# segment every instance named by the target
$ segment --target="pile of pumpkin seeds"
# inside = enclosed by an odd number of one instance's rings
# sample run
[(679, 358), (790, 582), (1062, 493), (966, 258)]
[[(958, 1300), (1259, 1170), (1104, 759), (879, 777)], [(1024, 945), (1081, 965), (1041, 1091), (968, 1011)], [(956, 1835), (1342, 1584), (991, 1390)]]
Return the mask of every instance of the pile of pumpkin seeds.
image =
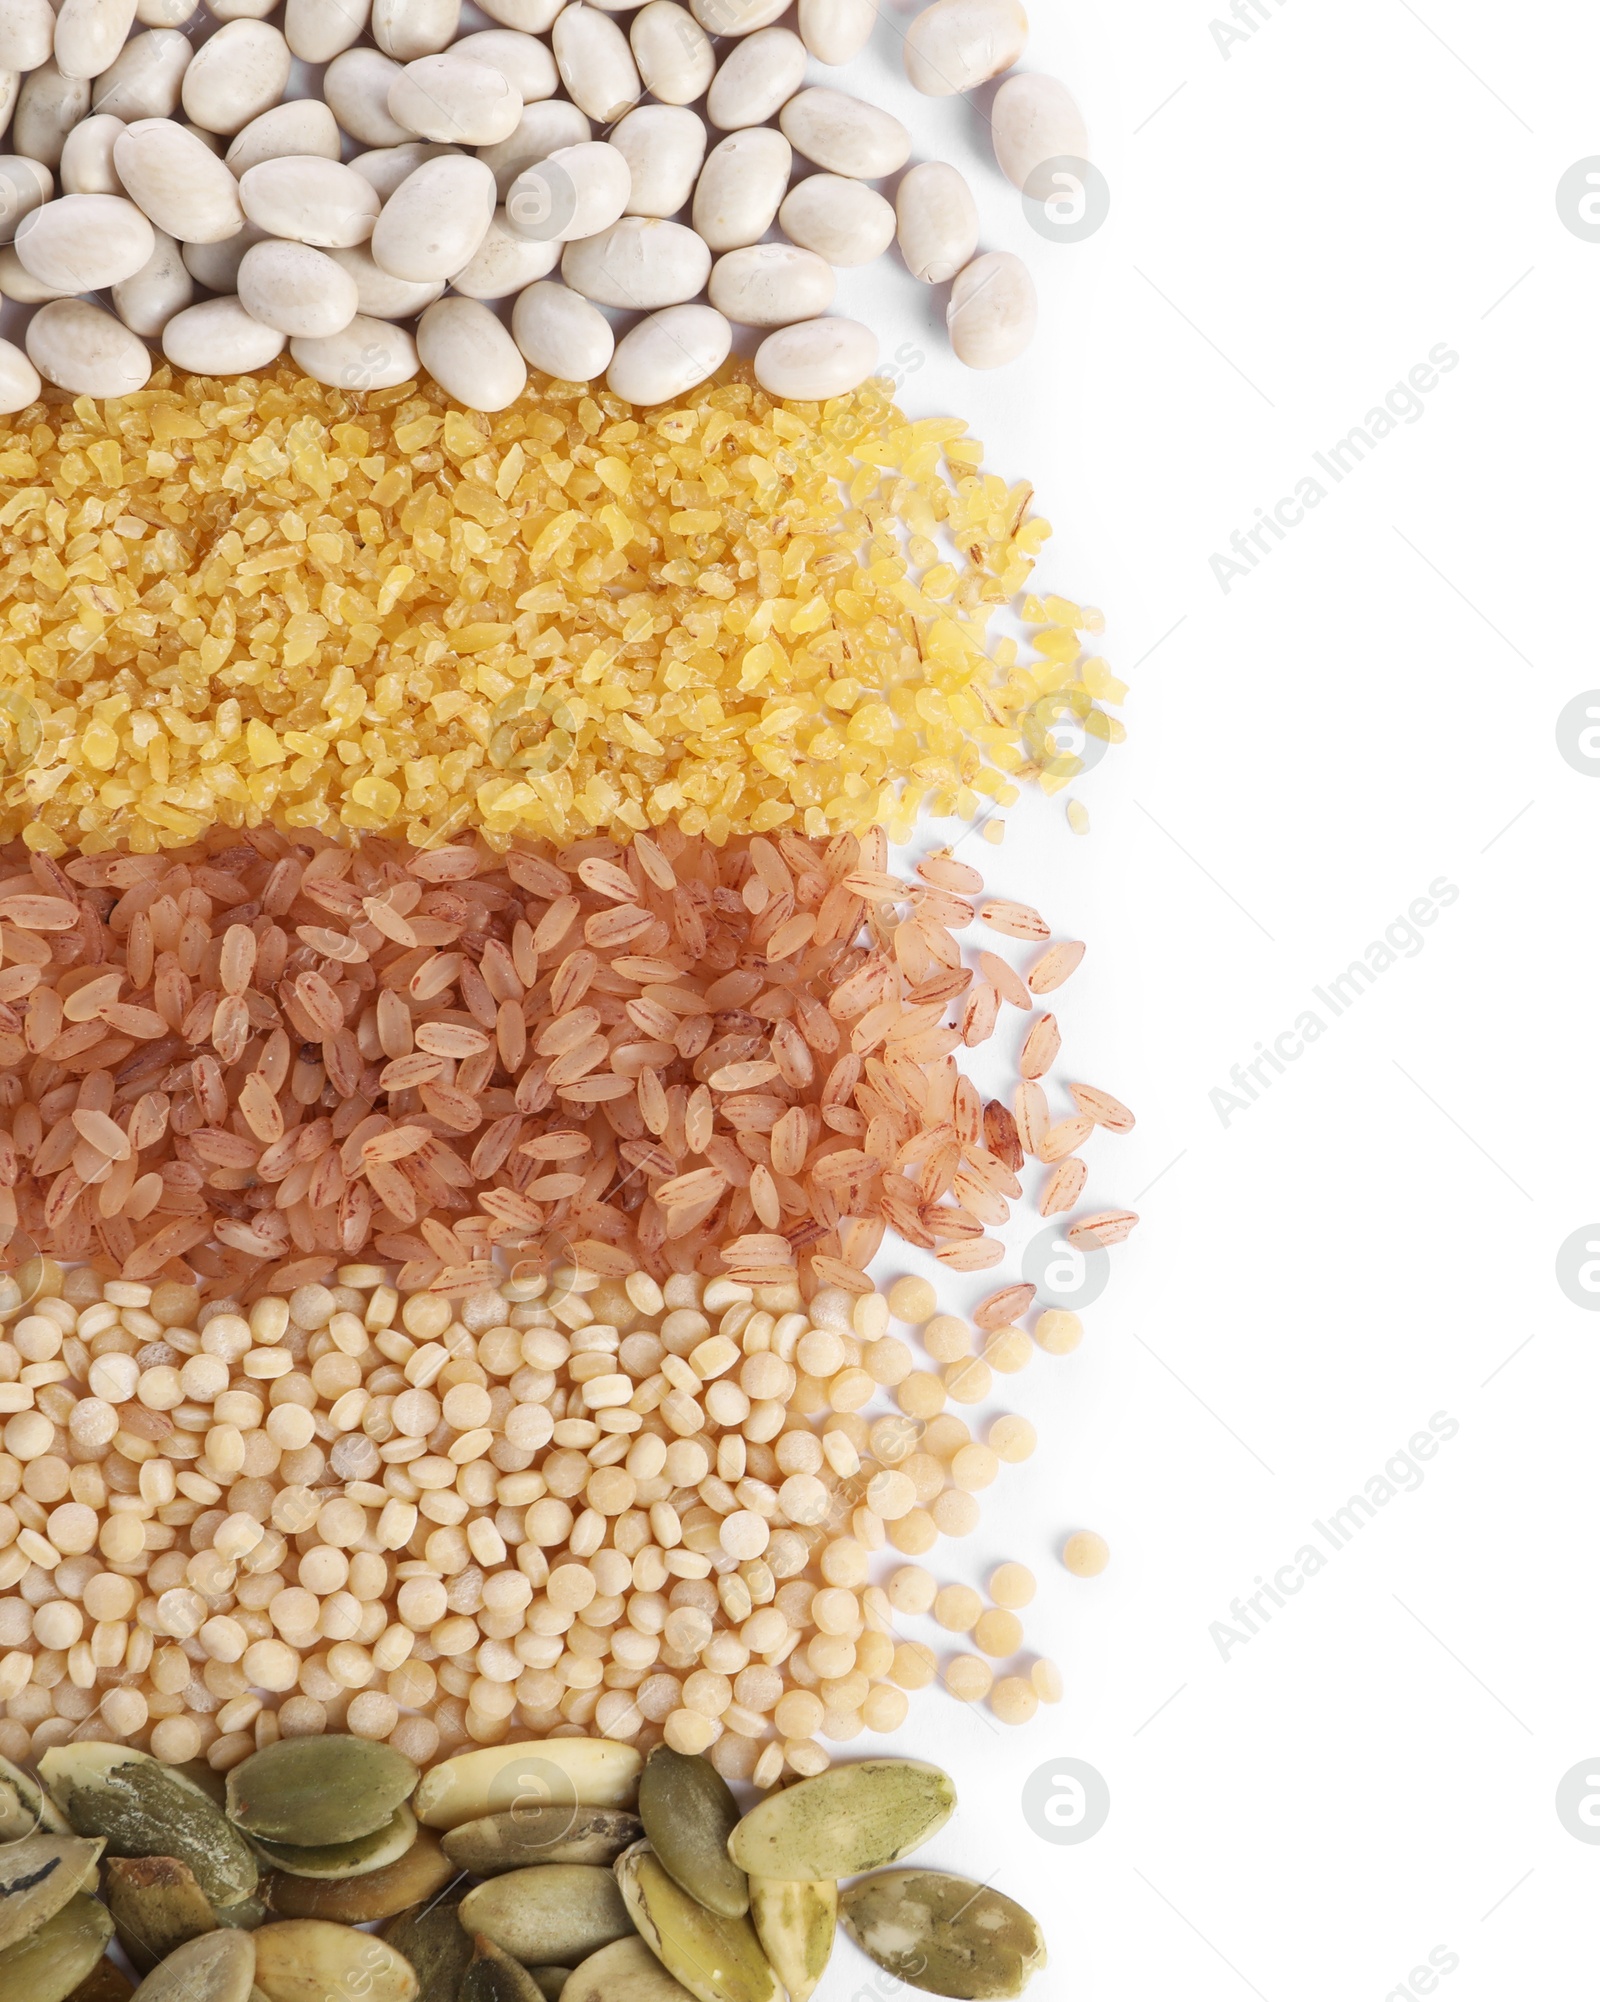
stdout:
[[(951, 1779), (931, 1764), (882, 1758), (847, 1764), (767, 1794), (746, 1814), (705, 1757), (573, 1736), (468, 1751), (422, 1772), (392, 1746), (348, 1735), (278, 1740), (221, 1776), (202, 1763), (173, 1767), (121, 1744), (78, 1740), (48, 1750), (35, 1777), (0, 1758), (0, 2002), (250, 2002), (323, 2002), (338, 1995), (387, 2002), (775, 2002), (808, 2002), (829, 1963), (838, 1923), (876, 1964), (925, 1993), (964, 1998), (1017, 1997), (1047, 1958), (1038, 1921), (994, 1889), (934, 1870), (891, 1867), (942, 1829), (957, 1805)], [(114, 1941), (140, 1978), (137, 1988), (107, 1950)]]

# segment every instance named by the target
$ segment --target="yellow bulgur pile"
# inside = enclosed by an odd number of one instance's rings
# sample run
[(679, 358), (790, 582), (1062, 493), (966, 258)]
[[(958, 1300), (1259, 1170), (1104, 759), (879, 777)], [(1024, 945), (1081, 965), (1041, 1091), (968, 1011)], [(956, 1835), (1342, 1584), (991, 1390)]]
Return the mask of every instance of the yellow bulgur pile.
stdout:
[(109, 403), (55, 398), (0, 423), (0, 834), (51, 854), (188, 845), (212, 825), (310, 827), (340, 838), (387, 830), (423, 846), (477, 824), (497, 846), (520, 834), (566, 843), (599, 831), (618, 837), (669, 821), (712, 840), (785, 828), (815, 837), (881, 823), (900, 839), (919, 811), (968, 817), (1015, 800), (1021, 778), (1062, 786), (1080, 761), (1058, 755), (1048, 727), (1066, 717), (1115, 742), (1122, 725), (1098, 706), (1126, 692), (1081, 640), (1100, 618), (1058, 598), (1020, 604), (1031, 652), (993, 627), (1015, 610), (1050, 526), (1027, 513), (1033, 489), (981, 473), (982, 449), (958, 419), (906, 421), (881, 382), (829, 405), (775, 405), (745, 379), (707, 385), (676, 408), (638, 413), (610, 394), (547, 381), (498, 418), (460, 411), (429, 383), (356, 397), (282, 369), (225, 383), (158, 370), (147, 390)]

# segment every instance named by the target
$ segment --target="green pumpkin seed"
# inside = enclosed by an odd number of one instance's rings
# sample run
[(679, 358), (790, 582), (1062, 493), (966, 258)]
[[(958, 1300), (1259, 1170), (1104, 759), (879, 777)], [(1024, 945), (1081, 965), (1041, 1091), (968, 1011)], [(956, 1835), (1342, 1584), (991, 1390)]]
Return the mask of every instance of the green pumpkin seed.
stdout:
[(459, 1874), (432, 1831), (422, 1831), (403, 1855), (382, 1868), (355, 1876), (322, 1879), (279, 1872), (268, 1881), (267, 1892), (275, 1914), (285, 1918), (318, 1918), (354, 1925), (390, 1918), (432, 1898)]
[(137, 1969), (146, 1973), (181, 1944), (218, 1929), (216, 1918), (189, 1865), (172, 1857), (108, 1858), (104, 1872), (104, 1899), (111, 1913), (119, 1941)]
[(414, 1764), (389, 1745), (349, 1735), (332, 1735), (282, 1739), (249, 1757), (227, 1774), (227, 1812), (230, 1820), (254, 1838), (308, 1849), (347, 1844), (389, 1827), (399, 1806), (416, 1790), (419, 1774)]
[(459, 1755), (434, 1766), (421, 1780), (412, 1804), (422, 1824), (448, 1831), (489, 1815), (549, 1805), (632, 1807), (643, 1759), (635, 1748), (610, 1740), (565, 1738), (490, 1747)]
[(260, 1874), (249, 1846), (207, 1795), (177, 1771), (127, 1746), (82, 1740), (50, 1749), (40, 1763), (40, 1774), (78, 1834), (104, 1837), (109, 1854), (125, 1857), (172, 1856), (188, 1864), (207, 1899), (219, 1910), (254, 1896)]
[(543, 1990), (520, 1964), (481, 1934), (473, 1935), (473, 1951), (459, 1993), (459, 2002), (544, 2002)]
[(219, 1929), (180, 1946), (147, 1975), (136, 1992), (140, 2002), (248, 2002), (253, 1992), (255, 1949), (251, 1934)]
[(851, 1937), (876, 1964), (913, 1986), (940, 1996), (966, 1998), (1011, 1998), (1021, 1995), (1033, 1975), (1047, 1964), (1046, 1944), (1039, 1922), (1019, 1904), (988, 1886), (941, 1872), (910, 1869), (885, 1872), (852, 1885), (841, 1897), (841, 1920)]
[(416, 1839), (418, 1824), (410, 1808), (403, 1803), (382, 1828), (349, 1842), (313, 1847), (302, 1847), (255, 1837), (252, 1843), (261, 1856), (281, 1872), (300, 1877), (328, 1880), (355, 1877), (386, 1867), (405, 1855)]
[(41, 1927), (91, 1882), (105, 1842), (40, 1832), (23, 1838), (0, 1850), (0, 1949), (9, 1947)]
[(48, 1793), (38, 1782), (10, 1761), (0, 1756), (0, 1844), (13, 1842), (37, 1831), (61, 1834), (73, 1833), (70, 1825)]
[(615, 1869), (626, 1904), (643, 1939), (673, 1976), (699, 2002), (778, 2002), (779, 1986), (748, 1918), (724, 1916), (704, 1909), (672, 1879), (644, 1842), (619, 1857)]
[(926, 1841), (951, 1817), (957, 1801), (953, 1781), (936, 1767), (919, 1762), (881, 1759), (840, 1766), (765, 1797), (739, 1824), (728, 1841), (730, 1856), (751, 1875), (790, 1880), (849, 1876), (894, 1862)]
[(93, 1972), (112, 1936), (112, 1921), (104, 1906), (89, 1894), (79, 1892), (53, 1911), (38, 1927), (0, 1951), (0, 1996), (20, 2002), (62, 2002)]
[(581, 1963), (562, 1992), (560, 2002), (692, 2002), (689, 1992), (671, 1975), (641, 1938), (630, 1938), (610, 1945)]
[(834, 1943), (839, 1901), (838, 1886), (832, 1879), (800, 1881), (753, 1878), (749, 1880), (751, 1918), (763, 1950), (793, 2002), (808, 2002), (828, 1964)]
[(472, 1939), (459, 1922), (460, 1896), (417, 1906), (399, 1915), (383, 1928), (381, 1937), (410, 1962), (419, 1980), (419, 2002), (455, 2002), (472, 1950)]
[(639, 1839), (643, 1829), (637, 1816), (619, 1810), (568, 1806), (533, 1806), (468, 1821), (443, 1835), (444, 1853), (460, 1868), (481, 1876), (493, 1876), (513, 1869), (548, 1863), (583, 1863), (609, 1866), (621, 1852)]
[(572, 1964), (634, 1929), (615, 1878), (609, 1870), (593, 1866), (552, 1864), (505, 1873), (475, 1887), (461, 1903), (461, 1923), (469, 1932), (480, 1933), (524, 1964)]
[(221, 1927), (250, 1931), (258, 1927), (267, 1920), (267, 1906), (261, 1898), (253, 1897), (232, 1905), (213, 1908), (217, 1924)]
[(296, 1920), (270, 1924), (249, 1936), (255, 1947), (255, 1983), (269, 2002), (327, 2002), (330, 1997), (361, 1997), (363, 2002), (412, 2002), (418, 1991), (418, 1977), (407, 1959), (380, 1938), (349, 1927), (319, 1920)]
[(740, 1817), (739, 1807), (721, 1774), (702, 1756), (681, 1754), (664, 1745), (655, 1748), (647, 1761), (639, 1784), (639, 1817), (654, 1854), (680, 1887), (708, 1910), (735, 1919), (749, 1910), (749, 1887), (745, 1873), (728, 1856), (727, 1842)]
[(66, 2002), (128, 2002), (134, 1991), (134, 1985), (121, 1967), (108, 1958), (103, 1957), (71, 1992)]

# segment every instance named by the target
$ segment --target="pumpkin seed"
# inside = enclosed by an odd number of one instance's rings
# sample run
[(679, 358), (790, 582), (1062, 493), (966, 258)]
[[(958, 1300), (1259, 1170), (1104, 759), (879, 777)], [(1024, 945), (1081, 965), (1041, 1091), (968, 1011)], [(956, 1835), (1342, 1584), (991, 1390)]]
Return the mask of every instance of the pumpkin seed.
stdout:
[(469, 1932), (480, 1933), (524, 1964), (572, 1964), (634, 1929), (613, 1873), (596, 1866), (553, 1864), (513, 1871), (491, 1879), (469, 1891), (460, 1908), (461, 1923)]
[(459, 1874), (432, 1831), (422, 1831), (403, 1855), (382, 1868), (356, 1876), (322, 1878), (278, 1872), (267, 1882), (268, 1897), (276, 1914), (285, 1918), (316, 1918), (356, 1925), (389, 1918), (432, 1898)]
[(851, 1937), (876, 1964), (913, 1986), (937, 1995), (966, 1998), (1009, 1998), (1019, 1996), (1048, 1957), (1040, 1923), (1019, 1904), (988, 1886), (941, 1872), (909, 1869), (886, 1872), (850, 1886), (841, 1897), (841, 1920)]
[(834, 1943), (840, 1897), (834, 1880), (788, 1881), (758, 1878), (749, 1879), (751, 1918), (763, 1950), (793, 2002), (807, 2002), (825, 1971)]
[(346, 1844), (389, 1827), (397, 1809), (415, 1790), (419, 1776), (416, 1766), (390, 1745), (348, 1734), (282, 1739), (249, 1757), (229, 1772), (227, 1782), (228, 1818), (254, 1838), (306, 1848)]
[(73, 1895), (32, 1931), (0, 1951), (0, 1995), (24, 2002), (62, 2002), (94, 1971), (112, 1934), (112, 1921), (104, 1906), (86, 1892)]
[(618, 1810), (565, 1805), (550, 1807), (530, 1806), (473, 1820), (450, 1830), (443, 1837), (443, 1851), (458, 1867), (480, 1876), (496, 1875), (512, 1869), (547, 1863), (611, 1864), (622, 1851), (640, 1838), (643, 1829), (637, 1816)]
[(267, 1925), (251, 1936), (255, 1949), (255, 1983), (269, 2002), (328, 2002), (328, 1997), (359, 1996), (366, 2002), (411, 2002), (418, 1992), (418, 1977), (409, 1962), (391, 1946), (374, 1935), (322, 1920), (292, 1920)]
[(253, 1897), (258, 1881), (258, 1867), (247, 1843), (208, 1796), (181, 1773), (128, 1746), (82, 1740), (50, 1749), (40, 1763), (40, 1774), (79, 1835), (104, 1836), (108, 1853), (124, 1857), (172, 1856), (188, 1864), (206, 1898), (219, 1910)]
[(253, 1993), (255, 1950), (252, 1934), (221, 1930), (201, 1936), (178, 1948), (147, 1975), (137, 1991), (139, 2002), (247, 2002)]
[(459, 2002), (544, 2002), (543, 1990), (530, 1973), (481, 1933), (473, 1936), (473, 1951), (459, 1993)]
[(382, 1828), (348, 1842), (312, 1847), (302, 1847), (255, 1837), (252, 1846), (279, 1871), (302, 1878), (333, 1879), (357, 1877), (386, 1867), (405, 1855), (417, 1837), (418, 1825), (410, 1808), (403, 1803)]
[(179, 1946), (217, 1929), (217, 1920), (190, 1867), (173, 1857), (108, 1858), (104, 1872), (104, 1894), (120, 1943), (139, 1972), (147, 1972)]
[(226, 1810), (226, 1774), (211, 1768), (205, 1758), (199, 1758), (169, 1768), (192, 1783), (221, 1809)]
[(666, 1969), (642, 1939), (632, 1938), (613, 1943), (581, 1963), (571, 1976), (568, 1986), (561, 1992), (560, 2002), (692, 2002), (688, 1992)]
[(71, 1992), (66, 2002), (128, 2002), (134, 1991), (134, 1985), (120, 1967), (108, 1958), (103, 1957)]
[(929, 1839), (950, 1817), (957, 1803), (954, 1785), (947, 1774), (923, 1762), (880, 1759), (840, 1766), (766, 1797), (741, 1821), (729, 1839), (729, 1854), (748, 1874), (791, 1880), (853, 1875), (894, 1862)]
[(472, 1940), (459, 1922), (460, 1897), (451, 1897), (401, 1913), (384, 1928), (381, 1937), (408, 1960), (418, 1976), (420, 2002), (455, 2002), (472, 1950)]
[(9, 1947), (40, 1928), (90, 1882), (105, 1843), (41, 1832), (23, 1838), (0, 1851), (0, 1949)]
[(539, 1990), (544, 2002), (561, 2002), (572, 1971), (563, 1967), (534, 1967), (527, 1970)]
[(70, 1825), (48, 1793), (38, 1782), (10, 1761), (0, 1756), (0, 1844), (16, 1841), (36, 1831), (64, 1834), (72, 1833)]
[[(549, 1805), (632, 1807), (642, 1760), (636, 1748), (608, 1740), (565, 1738), (484, 1748), (456, 1756), (433, 1767), (420, 1782), (412, 1806), (422, 1824), (448, 1831), (488, 1815)], [(327, 1742), (307, 1739), (304, 1744)]]
[(641, 1776), (639, 1788), (639, 1816), (652, 1849), (661, 1864), (687, 1894), (712, 1912), (737, 1919), (749, 1909), (749, 1886), (744, 1871), (729, 1859), (727, 1841), (740, 1819), (739, 1807), (721, 1774), (702, 1756), (681, 1754), (662, 1744), (652, 1751)]
[(268, 1907), (260, 1897), (253, 1897), (233, 1905), (213, 1908), (217, 1924), (222, 1927), (244, 1930), (253, 1930), (266, 1921)]
[(619, 1857), (615, 1869), (627, 1908), (647, 1945), (696, 2002), (778, 2002), (778, 1983), (747, 1917), (727, 1917), (704, 1909), (673, 1880), (644, 1842)]

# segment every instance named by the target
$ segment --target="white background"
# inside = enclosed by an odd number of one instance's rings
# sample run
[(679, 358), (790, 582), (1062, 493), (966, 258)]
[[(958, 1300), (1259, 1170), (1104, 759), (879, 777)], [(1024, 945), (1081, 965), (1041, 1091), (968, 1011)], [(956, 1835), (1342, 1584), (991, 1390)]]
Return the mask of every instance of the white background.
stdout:
[[(899, 269), (846, 276), (842, 300), (920, 358), (901, 395), (908, 412), (969, 415), (996, 471), (1031, 477), (1057, 530), (1040, 578), (1107, 613), (1106, 656), (1130, 681), (1129, 740), (1083, 782), (1093, 834), (1071, 837), (1058, 799), (1017, 809), (1001, 850), (961, 850), (1090, 949), (1061, 996), (1065, 1068), (1135, 1106), (1137, 1132), (1090, 1142), (1089, 1207), (1128, 1203), (1144, 1214), (1072, 1359), (1040, 1359), (997, 1398), (1040, 1422), (1047, 1449), (988, 1493), (978, 1537), (934, 1560), (953, 1576), (1017, 1554), (1041, 1576), (1028, 1638), (1063, 1664), (1067, 1700), (1015, 1733), (933, 1690), (898, 1740), (951, 1766), (963, 1808), (926, 1858), (993, 1880), (1046, 1918), (1053, 1953), (1040, 2001), (1305, 2002), (1589, 1993), (1599, 1852), (1562, 1828), (1553, 1801), (1560, 1776), (1596, 1753), (1593, 1423), (1600, 1324), (1557, 1289), (1557, 1249), (1600, 1214), (1587, 1031), (1595, 991), (1594, 834), (1600, 787), (1557, 755), (1557, 714), (1600, 679), (1591, 632), (1595, 316), (1600, 254), (1557, 217), (1560, 176), (1600, 148), (1600, 24), (1589, 9), (1434, 0), (1262, 1), (1263, 21), (1223, 57), (1205, 0), (1036, 7), (1026, 66), (1069, 81), (1113, 194), (1109, 222), (1081, 245), (1042, 242), (992, 164), (977, 107), (916, 98), (897, 71), (902, 10), (884, 0), (870, 81), (839, 77), (905, 117), (922, 157), (950, 157), (975, 178), (988, 244), (1026, 255), (1043, 293), (1042, 338), (1023, 364), (971, 377), (948, 357), (941, 308)], [(1209, 563), (1442, 341), (1460, 363), (1330, 496), (1225, 595)], [(1453, 905), (1287, 1073), (1225, 1125), (1209, 1099), (1441, 875), (1460, 891)], [(1209, 1630), (1441, 1411), (1458, 1434), (1266, 1627), (1223, 1659)], [(1081, 1846), (1041, 1841), (1018, 1805), (1027, 1775), (1061, 1755), (1090, 1761), (1110, 1785), (1110, 1821)], [(1080, 1583), (1056, 1559), (1063, 1534), (1087, 1524), (1111, 1541), (1112, 1569)], [(843, 1943), (823, 2002), (900, 1993)]]

